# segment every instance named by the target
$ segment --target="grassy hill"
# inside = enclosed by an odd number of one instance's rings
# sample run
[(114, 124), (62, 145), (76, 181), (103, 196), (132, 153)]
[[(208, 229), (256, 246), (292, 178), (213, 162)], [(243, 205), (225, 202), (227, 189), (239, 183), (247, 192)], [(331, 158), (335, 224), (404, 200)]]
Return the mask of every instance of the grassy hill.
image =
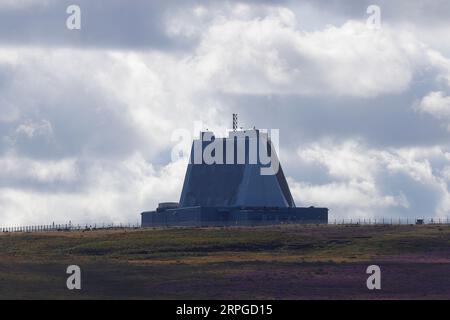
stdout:
[[(450, 226), (316, 226), (286, 225), (281, 226), (246, 228), (203, 228), (159, 229), (0, 234), (0, 299), (18, 298), (33, 299), (37, 298), (74, 299), (106, 298), (121, 299), (133, 298), (148, 299), (299, 299), (360, 298), (364, 299), (397, 298), (450, 298)], [(382, 270), (382, 290), (374, 292), (366, 289), (366, 267), (371, 264), (378, 264)], [(74, 263), (82, 268), (82, 291), (69, 291), (66, 287), (66, 267)]]

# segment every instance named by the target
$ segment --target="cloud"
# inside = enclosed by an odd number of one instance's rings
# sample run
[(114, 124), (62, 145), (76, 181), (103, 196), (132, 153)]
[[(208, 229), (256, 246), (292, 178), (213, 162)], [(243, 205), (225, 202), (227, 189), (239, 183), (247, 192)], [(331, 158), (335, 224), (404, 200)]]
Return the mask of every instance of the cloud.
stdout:
[(139, 212), (153, 208), (163, 199), (178, 200), (185, 168), (185, 163), (181, 161), (169, 164), (157, 170), (137, 152), (121, 162), (96, 161), (90, 163), (88, 167), (83, 169), (74, 160), (65, 160), (57, 162), (36, 162), (24, 159), (1, 159), (0, 164), (6, 165), (6, 172), (2, 172), (2, 179), (22, 177), (29, 180), (36, 180), (49, 184), (64, 181), (73, 181), (85, 186), (80, 190), (66, 190), (60, 187), (56, 191), (48, 192), (41, 188), (14, 188), (13, 184), (0, 186), (0, 209), (4, 223), (11, 225), (55, 223), (67, 223), (71, 221), (75, 223), (130, 222), (135, 223), (139, 221)]
[(446, 126), (448, 131), (450, 131), (450, 97), (441, 91), (434, 91), (423, 97), (421, 101), (415, 105), (414, 104), (414, 109), (419, 112), (430, 115), (435, 118), (441, 120)]
[(68, 181), (70, 182), (75, 180), (77, 176), (76, 159), (64, 159), (56, 161), (41, 161), (19, 157), (12, 155), (6, 155), (0, 159), (0, 165), (2, 169), (0, 176), (2, 179), (2, 186), (6, 183), (12, 184), (11, 179), (30, 181), (36, 181), (42, 183), (53, 183), (56, 181)]
[(436, 92), (431, 92), (423, 98), (418, 106), (418, 110), (422, 112), (427, 113), (439, 119), (450, 119), (450, 97), (441, 91)]
[(341, 26), (328, 26), (324, 30), (313, 32), (303, 32), (298, 30), (294, 14), (289, 9), (271, 9), (263, 16), (253, 17), (245, 15), (234, 15), (212, 22), (203, 33), (194, 59), (199, 73), (218, 90), (229, 93), (243, 94), (324, 94), (368, 97), (405, 91), (410, 84), (422, 52), (421, 44), (404, 32), (392, 31), (387, 27), (380, 30), (371, 30), (363, 22), (349, 21)]
[(306, 181), (298, 182), (291, 180), (294, 196), (301, 201), (302, 205), (326, 206), (331, 209), (333, 217), (362, 218), (379, 218), (391, 216), (401, 216), (405, 215), (411, 217), (420, 216), (443, 217), (448, 215), (450, 194), (448, 190), (448, 167), (450, 160), (450, 153), (441, 147), (419, 148), (407, 148), (383, 150), (368, 147), (364, 142), (352, 140), (339, 142), (329, 140), (304, 146), (298, 150), (298, 158), (301, 162), (310, 165), (303, 168), (307, 170), (315, 166), (319, 166), (328, 173), (331, 182), (319, 184)]
[(209, 94), (201, 95), (189, 74), (189, 65), (170, 54), (165, 55), (157, 52), (99, 51), (64, 49), (11, 47), (2, 51), (6, 58), (9, 52), (14, 59), (4, 59), (0, 65), (9, 71), (0, 75), (9, 80), (0, 88), (4, 103), (15, 111), (13, 116), (3, 118), (0, 128), (0, 164), (2, 168), (0, 188), (0, 208), (3, 224), (22, 224), (76, 221), (83, 222), (138, 221), (140, 211), (154, 209), (160, 201), (178, 201), (187, 161), (170, 162), (170, 152), (174, 144), (170, 138), (175, 129), (186, 128), (190, 133), (195, 120), (200, 120), (213, 125), (219, 105)]
[(429, 62), (430, 62), (430, 65), (438, 70), (437, 79), (436, 79), (438, 83), (442, 83), (446, 86), (450, 87), (450, 59), (444, 57), (439, 51), (429, 49), (427, 53)]
[(53, 131), (51, 124), (46, 120), (42, 120), (39, 122), (26, 122), (22, 124), (19, 125), (16, 130), (15, 133), (19, 135), (22, 134), (28, 137), (28, 138), (32, 138), (38, 135), (52, 135)]

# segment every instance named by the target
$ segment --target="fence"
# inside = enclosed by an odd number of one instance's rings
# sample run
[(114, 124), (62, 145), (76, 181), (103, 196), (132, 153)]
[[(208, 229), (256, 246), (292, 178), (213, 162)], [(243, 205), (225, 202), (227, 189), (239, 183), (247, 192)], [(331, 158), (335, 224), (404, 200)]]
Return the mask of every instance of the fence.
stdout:
[(71, 223), (67, 224), (58, 224), (44, 225), (22, 226), (0, 227), (0, 232), (6, 233), (9, 232), (40, 232), (63, 231), (83, 231), (102, 230), (125, 229), (134, 229), (141, 228), (140, 223), (120, 223), (116, 224), (112, 223), (108, 223), (80, 224), (74, 224)]
[[(4, 233), (17, 232), (41, 232), (64, 231), (84, 231), (103, 230), (126, 229), (137, 229), (142, 227), (140, 223), (104, 223), (82, 224), (75, 224), (70, 223), (66, 224), (37, 225), (27, 226), (0, 227), (0, 232)], [(450, 217), (442, 217), (440, 218), (387, 218), (365, 219), (329, 219), (328, 224), (331, 225), (405, 225), (416, 224), (423, 225), (441, 224), (450, 225)]]
[(416, 224), (420, 225), (424, 224), (450, 224), (450, 217), (442, 217), (440, 218), (387, 218), (365, 219), (329, 219), (328, 224), (341, 225), (405, 225)]

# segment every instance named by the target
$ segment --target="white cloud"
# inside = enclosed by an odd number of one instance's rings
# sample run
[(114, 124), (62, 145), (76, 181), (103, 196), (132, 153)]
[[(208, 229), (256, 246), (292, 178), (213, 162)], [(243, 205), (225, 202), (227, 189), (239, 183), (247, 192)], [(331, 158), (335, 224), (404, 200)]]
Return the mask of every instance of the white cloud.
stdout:
[(0, 158), (0, 165), (1, 169), (0, 176), (3, 181), (17, 180), (15, 179), (24, 180), (35, 181), (43, 183), (53, 183), (58, 181), (71, 182), (77, 178), (77, 174), (76, 159), (63, 159), (55, 161), (43, 160), (37, 160), (18, 157), (10, 154)]
[(435, 91), (430, 93), (422, 99), (418, 106), (418, 110), (422, 112), (427, 113), (439, 119), (450, 119), (450, 97), (445, 94), (444, 92), (440, 91)]
[(437, 78), (438, 82), (443, 82), (446, 86), (450, 87), (450, 59), (449, 59), (442, 55), (443, 54), (433, 49), (429, 49), (428, 51), (427, 49), (427, 59), (429, 62), (430, 66), (437, 69), (438, 73)]
[[(400, 209), (405, 210), (412, 216), (447, 216), (450, 209), (450, 194), (447, 187), (448, 169), (442, 168), (442, 163), (450, 165), (450, 154), (446, 151), (439, 147), (423, 148), (406, 148), (385, 150), (373, 149), (358, 141), (351, 140), (340, 143), (328, 140), (302, 147), (298, 151), (299, 160), (313, 166), (319, 166), (328, 173), (333, 182), (319, 184), (291, 182), (294, 195), (304, 205), (326, 206), (330, 208), (334, 217), (365, 218), (387, 217)], [(417, 201), (429, 202), (409, 188), (414, 184), (437, 197), (437, 203), (427, 203), (429, 212), (422, 212), (411, 203)], [(407, 177), (411, 185), (405, 184), (403, 177)], [(388, 187), (393, 185), (397, 187), (394, 192)], [(397, 186), (397, 181), (402, 181), (400, 187)]]
[(386, 208), (393, 207), (401, 207), (408, 208), (410, 205), (402, 192), (395, 196), (391, 195), (380, 195), (372, 184), (362, 181), (351, 181), (338, 183), (336, 182), (320, 185), (313, 185), (305, 183), (297, 183), (290, 181), (291, 188), (295, 197), (300, 200), (302, 204), (326, 207), (330, 209), (331, 221), (336, 218), (371, 218), (382, 217), (383, 213), (387, 214)]
[(16, 134), (22, 134), (28, 137), (28, 138), (32, 138), (38, 135), (41, 135), (48, 136), (53, 134), (53, 131), (52, 126), (50, 122), (44, 119), (39, 122), (27, 121), (24, 123), (19, 125), (15, 131)]
[[(181, 161), (169, 164), (157, 170), (138, 153), (120, 162), (114, 162), (96, 161), (90, 164), (85, 176), (77, 174), (75, 162), (71, 160), (47, 163), (16, 159), (1, 159), (0, 165), (7, 165), (7, 171), (3, 173), (2, 179), (6, 176), (26, 176), (40, 181), (51, 182), (57, 180), (76, 179), (87, 184), (87, 187), (77, 192), (60, 190), (59, 192), (49, 192), (34, 190), (28, 188), (0, 187), (0, 211), (2, 215), (2, 225), (48, 224), (54, 221), (58, 223), (87, 223), (130, 222), (135, 223), (139, 221), (139, 212), (155, 208), (158, 202), (167, 201), (178, 201), (185, 169), (185, 163)], [(23, 168), (24, 172), (16, 173)]]
[(413, 35), (403, 31), (392, 30), (387, 26), (380, 30), (370, 30), (363, 22), (349, 21), (341, 26), (329, 26), (318, 32), (305, 32), (298, 29), (294, 13), (287, 8), (266, 7), (255, 14), (250, 15), (231, 10), (218, 18), (203, 23), (197, 32), (200, 42), (193, 61), (194, 67), (205, 83), (220, 91), (231, 93), (254, 94), (323, 94), (356, 96), (363, 97), (402, 92), (407, 89), (425, 52), (422, 44), (414, 39)]
[(331, 141), (325, 143), (332, 148), (326, 148), (321, 144), (317, 143), (311, 145), (304, 149), (299, 149), (298, 154), (302, 160), (309, 162), (317, 162), (323, 164), (327, 169), (329, 174), (335, 178), (367, 180), (370, 176), (377, 168), (377, 162), (367, 154), (359, 151), (361, 148), (359, 141), (350, 140), (345, 142), (337, 147), (331, 147), (333, 145)]

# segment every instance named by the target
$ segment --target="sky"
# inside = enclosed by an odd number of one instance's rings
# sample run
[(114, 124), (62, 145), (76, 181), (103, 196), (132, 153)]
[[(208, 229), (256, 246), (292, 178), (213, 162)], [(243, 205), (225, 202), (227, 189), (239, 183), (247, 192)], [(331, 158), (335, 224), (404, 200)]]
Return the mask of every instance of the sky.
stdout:
[[(279, 156), (297, 205), (329, 207), (331, 220), (345, 218), (364, 219), (434, 217), (450, 217), (450, 21), (450, 2), (442, 0), (378, 1), (345, 0), (337, 1), (246, 1), (37, 0), (0, 0), (0, 226), (78, 222), (138, 222), (142, 211), (154, 209), (159, 202), (178, 201), (187, 165), (186, 158), (173, 158), (179, 132), (189, 133), (189, 140), (196, 136), (196, 123), (220, 133), (232, 125), (232, 113), (239, 113), (239, 126), (279, 130)], [(73, 14), (66, 9), (73, 4), (80, 9), (80, 29), (69, 29), (66, 24)], [(379, 7), (379, 24), (373, 24), (373, 11), (367, 9), (373, 5)]]

